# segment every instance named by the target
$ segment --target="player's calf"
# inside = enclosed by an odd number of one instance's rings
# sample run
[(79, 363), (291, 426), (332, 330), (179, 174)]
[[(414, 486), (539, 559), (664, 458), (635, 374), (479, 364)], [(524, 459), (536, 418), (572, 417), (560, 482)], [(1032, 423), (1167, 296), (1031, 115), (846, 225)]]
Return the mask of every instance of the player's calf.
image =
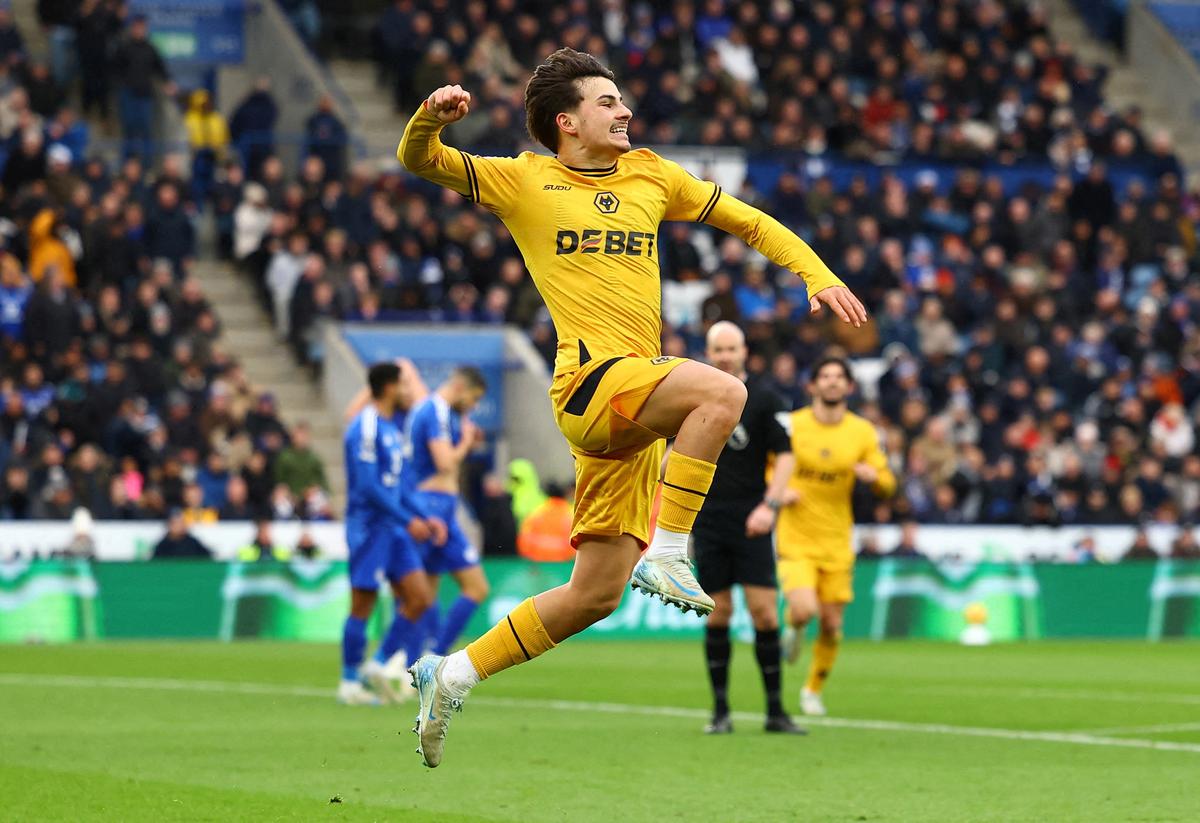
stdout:
[(677, 606), (686, 612), (693, 610), (702, 615), (711, 613), (714, 603), (697, 582), (687, 555), (689, 536), (709, 491), (716, 468), (715, 462), (740, 417), (747, 396), (744, 384), (737, 378), (703, 364), (685, 364), (674, 371), (656, 388), (638, 418), (639, 422), (657, 431), (676, 434), (675, 446), (667, 459), (662, 481), (661, 504), (655, 533), (645, 555), (633, 572), (632, 587)]
[(631, 583), (633, 588), (677, 606), (685, 612), (693, 610), (702, 615), (711, 613), (715, 604), (697, 582), (687, 553), (689, 537), (697, 516), (705, 501), (716, 468), (714, 463), (687, 455), (675, 450), (669, 455), (663, 477), (661, 505), (655, 533), (644, 556), (634, 570)]
[(420, 708), (413, 731), (419, 736), (418, 754), (422, 754), (425, 765), (433, 769), (441, 762), (450, 715), (460, 711), (469, 691), (482, 680), (505, 669), (530, 660), (555, 646), (540, 618), (533, 598), (529, 598), (477, 640), (447, 657), (427, 655), (415, 662), (409, 670), (420, 701)]
[(426, 765), (432, 767), (440, 763), (450, 715), (460, 710), (468, 692), (481, 681), (508, 668), (529, 661), (553, 648), (564, 639), (612, 613), (618, 605), (638, 550), (637, 542), (626, 534), (615, 538), (594, 538), (579, 545), (571, 579), (568, 583), (524, 601), (477, 640), (445, 658), (430, 654), (415, 662), (409, 670), (421, 701), (421, 710), (414, 730), (420, 737), (420, 751)]

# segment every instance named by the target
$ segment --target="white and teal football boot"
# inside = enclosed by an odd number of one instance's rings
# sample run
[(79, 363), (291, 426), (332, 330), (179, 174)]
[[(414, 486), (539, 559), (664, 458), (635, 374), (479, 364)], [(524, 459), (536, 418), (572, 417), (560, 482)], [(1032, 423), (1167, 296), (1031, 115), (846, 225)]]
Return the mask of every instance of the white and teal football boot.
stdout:
[(633, 571), (631, 585), (634, 590), (639, 590), (651, 597), (657, 596), (665, 603), (673, 604), (685, 613), (695, 610), (700, 617), (710, 614), (715, 606), (714, 601), (704, 592), (695, 578), (690, 559), (686, 557), (652, 558), (644, 555)]
[(441, 762), (446, 734), (452, 712), (461, 712), (466, 690), (459, 692), (446, 684), (442, 675), (447, 658), (435, 655), (425, 655), (408, 669), (419, 699), (419, 711), (413, 731), (419, 738), (417, 753), (422, 755), (425, 767), (434, 768)]

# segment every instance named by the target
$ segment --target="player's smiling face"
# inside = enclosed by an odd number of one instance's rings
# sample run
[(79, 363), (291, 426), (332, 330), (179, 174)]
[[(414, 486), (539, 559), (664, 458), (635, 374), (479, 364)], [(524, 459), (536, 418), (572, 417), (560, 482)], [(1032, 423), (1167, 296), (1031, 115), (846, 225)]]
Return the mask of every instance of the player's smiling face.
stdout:
[(594, 154), (610, 152), (615, 156), (630, 151), (632, 147), (627, 132), (632, 112), (624, 103), (620, 93), (613, 81), (602, 77), (590, 77), (580, 81), (580, 91), (583, 98), (576, 113), (577, 121), (577, 135), (585, 151)]

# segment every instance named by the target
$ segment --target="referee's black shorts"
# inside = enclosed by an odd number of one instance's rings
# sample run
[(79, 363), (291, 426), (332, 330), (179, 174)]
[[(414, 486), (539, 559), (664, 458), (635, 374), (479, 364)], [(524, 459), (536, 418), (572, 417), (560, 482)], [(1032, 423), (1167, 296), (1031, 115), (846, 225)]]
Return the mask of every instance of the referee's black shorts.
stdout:
[(776, 562), (773, 542), (770, 534), (752, 538), (745, 535), (745, 524), (753, 506), (706, 508), (698, 517), (693, 530), (693, 547), (698, 581), (703, 589), (709, 593), (727, 590), (736, 584), (776, 588)]

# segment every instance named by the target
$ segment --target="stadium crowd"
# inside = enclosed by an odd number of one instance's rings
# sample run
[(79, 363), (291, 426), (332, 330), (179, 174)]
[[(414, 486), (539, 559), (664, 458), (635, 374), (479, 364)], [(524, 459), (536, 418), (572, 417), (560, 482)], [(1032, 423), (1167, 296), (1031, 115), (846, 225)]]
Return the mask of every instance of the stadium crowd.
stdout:
[(881, 163), (903, 161), (1052, 160), (1064, 168), (1100, 155), (1118, 163), (1143, 161), (1177, 173), (1178, 167), (1163, 136), (1146, 138), (1138, 109), (1112, 113), (1103, 103), (1104, 70), (1078, 60), (1070, 43), (1055, 40), (1048, 31), (1044, 5), (1020, 0), (974, 0), (782, 3), (714, 0), (663, 2), (475, 2), (395, 0), (374, 30), (380, 75), (394, 84), (397, 111), (406, 115), (437, 84), (460, 83), (472, 88), (475, 115), (455, 128), (457, 144), (478, 153), (512, 154), (524, 145), (523, 89), (529, 68), (560, 44), (590, 52), (615, 69), (635, 116), (629, 130), (632, 144), (734, 146), (753, 152), (772, 150), (812, 157), (835, 155)]
[[(794, 404), (804, 403), (804, 366), (832, 345), (855, 357), (882, 359), (883, 374), (858, 405), (879, 427), (905, 488), (893, 504), (861, 504), (863, 521), (1042, 523), (1186, 522), (1200, 514), (1200, 456), (1193, 454), (1200, 368), (1195, 322), (1200, 316), (1195, 220), (1200, 203), (1186, 189), (1168, 134), (1145, 135), (1138, 109), (1113, 112), (1102, 98), (1103, 72), (1076, 59), (1070, 45), (1051, 38), (1039, 3), (763, 3), (588, 4), (436, 3), (429, 7), (397, 0), (376, 29), (381, 72), (395, 82), (398, 111), (406, 115), (437, 84), (460, 81), (475, 93), (474, 115), (452, 129), (448, 141), (479, 152), (512, 153), (529, 147), (520, 115), (525, 68), (560, 43), (591, 51), (614, 66), (634, 109), (632, 141), (736, 146), (785, 161), (771, 188), (738, 192), (799, 232), (869, 305), (875, 320), (857, 333), (806, 316), (800, 281), (702, 226), (667, 225), (662, 238), (666, 354), (698, 355), (706, 325), (728, 318), (746, 326), (754, 353), (750, 364)], [(261, 230), (277, 250), (253, 265), (281, 325), (302, 349), (313, 318), (387, 319), (415, 316), (446, 322), (513, 322), (525, 326), (548, 361), (554, 355), (554, 332), (506, 230), (484, 212), (402, 175), (372, 180), (363, 169), (331, 182), (311, 160), (295, 184), (252, 192), (254, 239)], [(922, 172), (836, 179), (811, 160), (928, 165)], [(981, 170), (983, 160), (1019, 171), (1002, 179)]]
[[(88, 130), (63, 103), (69, 93), (44, 64), (26, 61), (21, 38), (6, 9), (0, 9), (0, 143), (5, 153), (0, 201), (0, 520), (68, 519), (81, 507), (98, 519), (163, 519), (174, 508), (188, 524), (255, 517), (329, 519), (327, 483), (304, 426), (288, 432), (278, 417), (273, 398), (250, 385), (235, 359), (219, 344), (220, 322), (190, 270), (197, 249), (193, 217), (205, 205), (194, 201), (184, 158), (168, 155), (152, 175), (135, 156), (114, 170), (88, 152)], [(227, 194), (237, 177), (216, 187)]]
[[(436, 84), (461, 81), (476, 93), (476, 111), (447, 140), (478, 151), (509, 153), (527, 148), (519, 105), (527, 67), (560, 42), (589, 50), (613, 64), (635, 110), (631, 138), (641, 143), (735, 145), (785, 161), (769, 187), (737, 192), (799, 232), (869, 305), (874, 320), (857, 332), (806, 315), (801, 282), (703, 225), (666, 225), (662, 237), (665, 353), (698, 356), (707, 325), (728, 318), (748, 329), (752, 368), (794, 404), (804, 403), (804, 366), (829, 347), (880, 365), (881, 377), (864, 380), (857, 408), (878, 425), (904, 489), (891, 504), (860, 501), (864, 522), (1047, 523), (1188, 522), (1200, 514), (1200, 456), (1194, 447), (1200, 383), (1200, 279), (1195, 231), (1200, 198), (1186, 189), (1167, 134), (1145, 135), (1138, 111), (1110, 112), (1102, 96), (1103, 75), (1048, 35), (1039, 4), (1016, 2), (741, 4), (605, 4), (417, 3), (396, 0), (377, 30), (381, 62), (405, 114)], [(79, 296), (44, 277), (40, 304), (79, 319), (79, 332), (68, 336), (60, 325), (17, 324), (34, 339), (4, 343), (21, 358), (6, 357), (4, 444), (30, 443), (9, 467), (0, 512), (23, 482), (44, 509), (84, 453), (83, 441), (98, 443), (121, 478), (127, 464), (140, 470), (152, 503), (220, 510), (214, 477), (242, 477), (250, 505), (322, 516), (302, 488), (280, 493), (273, 472), (289, 436), (213, 338), (217, 322), (186, 273), (190, 247), (118, 252), (141, 262), (131, 268), (88, 252), (105, 233), (145, 243), (143, 224), (194, 206), (179, 167), (150, 182), (135, 164), (102, 185), (103, 168), (89, 162), (82, 175), (99, 207), (65, 209), (83, 243)], [(322, 319), (519, 323), (548, 361), (555, 349), (554, 330), (507, 231), (486, 212), (404, 174), (384, 174), (311, 149), (294, 177), (269, 153), (219, 168), (211, 189), (223, 249), (251, 275), (278, 328), (302, 362), (319, 363)], [(851, 160), (928, 165), (919, 173), (834, 177), (829, 164)], [(113, 412), (80, 414), (68, 400), (84, 369), (103, 391)], [(265, 119), (274, 104), (263, 86), (246, 101)], [(984, 158), (1019, 170), (1004, 180), (978, 168)], [(148, 358), (164, 373), (147, 388), (138, 363)], [(114, 334), (107, 318), (124, 314), (132, 331)], [(61, 339), (52, 353), (35, 339), (50, 330)], [(1035, 161), (1043, 172), (1020, 178), (1022, 163)], [(27, 255), (10, 240), (14, 263)], [(107, 391), (108, 380), (137, 388)]]

